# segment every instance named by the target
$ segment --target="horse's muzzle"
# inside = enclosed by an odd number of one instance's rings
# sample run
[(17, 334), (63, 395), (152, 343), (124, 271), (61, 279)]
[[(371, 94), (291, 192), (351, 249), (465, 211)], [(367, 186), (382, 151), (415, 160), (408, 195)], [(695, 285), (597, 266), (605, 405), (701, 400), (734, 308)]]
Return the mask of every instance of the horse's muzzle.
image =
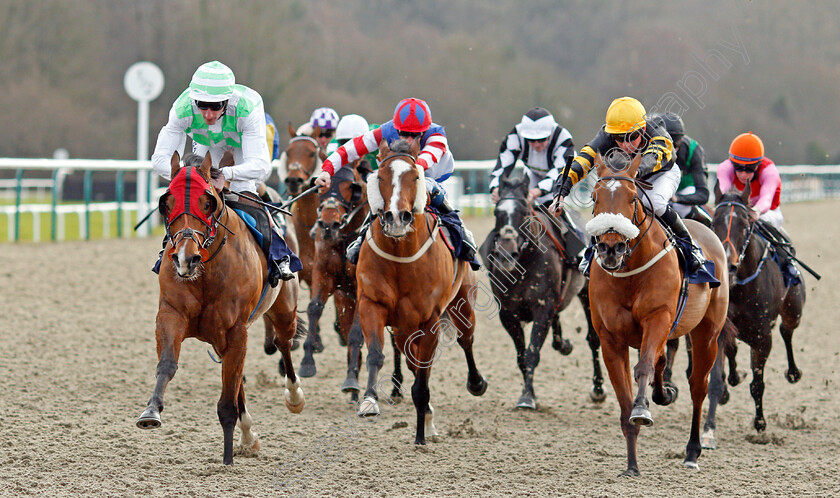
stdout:
[(322, 234), (324, 240), (329, 241), (335, 242), (341, 239), (341, 230), (340, 232), (341, 225), (338, 221), (329, 222), (325, 222), (322, 220), (318, 220), (317, 224)]
[(384, 213), (380, 212), (380, 221), (382, 225), (383, 232), (386, 236), (394, 238), (399, 238), (403, 237), (413, 229), (412, 224), (414, 220), (414, 216), (413, 212), (406, 210), (401, 210), (398, 215), (398, 217), (395, 217), (392, 211), (385, 211)]
[(628, 244), (624, 241), (619, 241), (613, 244), (609, 244), (605, 242), (598, 242), (596, 245), (596, 251), (597, 251), (601, 266), (608, 271), (614, 271), (622, 266), (624, 258), (628, 252)]

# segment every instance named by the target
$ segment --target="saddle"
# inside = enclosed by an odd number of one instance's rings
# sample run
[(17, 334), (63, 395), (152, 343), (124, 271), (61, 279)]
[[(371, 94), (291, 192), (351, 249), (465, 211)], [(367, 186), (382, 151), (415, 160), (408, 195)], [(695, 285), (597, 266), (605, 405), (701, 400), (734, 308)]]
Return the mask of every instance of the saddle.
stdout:
[[(272, 228), (265, 208), (247, 201), (248, 197), (246, 195), (230, 194), (226, 194), (225, 200), (226, 204), (232, 208), (248, 226), (252, 234), (266, 256), (269, 257), (272, 237)], [(242, 203), (242, 199), (247, 200)]]
[(479, 270), (481, 266), (474, 253), (468, 258), (466, 253), (473, 252), (467, 248), (463, 241), (462, 226), (456, 211), (442, 213), (433, 207), (427, 206), (425, 210), (441, 221), (439, 232), (443, 237), (445, 243), (454, 257), (469, 262), (473, 270)]

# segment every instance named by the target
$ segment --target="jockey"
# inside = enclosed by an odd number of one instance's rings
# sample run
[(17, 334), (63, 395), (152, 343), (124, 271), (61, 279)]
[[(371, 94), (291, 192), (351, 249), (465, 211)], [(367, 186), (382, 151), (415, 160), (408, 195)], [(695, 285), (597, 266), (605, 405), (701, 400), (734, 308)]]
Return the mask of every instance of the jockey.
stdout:
[(630, 97), (622, 97), (613, 101), (607, 110), (605, 124), (594, 138), (583, 147), (572, 163), (568, 177), (563, 183), (558, 179), (553, 188), (555, 199), (551, 208), (557, 213), (561, 210), (564, 197), (568, 195), (573, 185), (582, 179), (592, 167), (595, 157), (599, 154), (607, 161), (612, 156), (629, 156), (641, 154), (641, 163), (636, 176), (652, 183), (653, 189), (641, 201), (658, 216), (673, 232), (675, 236), (690, 244), (691, 250), (685, 255), (689, 265), (689, 273), (693, 274), (702, 268), (706, 260), (702, 252), (677, 214), (668, 203), (675, 193), (680, 182), (681, 173), (673, 157), (673, 144), (665, 128), (646, 116), (645, 107), (637, 100)]
[[(257, 92), (243, 85), (235, 85), (235, 76), (227, 66), (217, 61), (212, 61), (199, 67), (192, 77), (189, 87), (181, 93), (172, 106), (167, 124), (160, 131), (152, 158), (153, 167), (160, 176), (169, 181), (171, 172), (170, 160), (174, 152), (182, 153), (188, 136), (192, 137), (194, 153), (203, 156), (208, 152), (216, 165), (226, 151), (232, 151), (235, 165), (220, 169), (222, 180), (229, 182), (231, 191), (237, 193), (249, 193), (256, 197), (257, 183), (267, 178), (271, 173), (266, 132), (266, 120), (262, 98)], [(279, 278), (287, 280), (294, 278), (293, 272), (302, 268), (299, 259), (288, 248), (282, 238), (277, 236), (280, 257), (269, 261), (269, 284), (276, 286)], [(221, 192), (224, 185), (214, 180), (214, 186)], [(154, 269), (159, 270), (160, 260)]]
[[(393, 119), (337, 148), (322, 165), (322, 171), (315, 182), (318, 186), (329, 188), (332, 176), (336, 169), (344, 166), (367, 154), (378, 150), (378, 144), (385, 139), (389, 144), (402, 139), (410, 144), (415, 140), (420, 140), (421, 150), (415, 162), (425, 170), (426, 189), (431, 198), (430, 205), (438, 210), (441, 214), (450, 215), (461, 229), (464, 243), (459, 257), (470, 262), (475, 258), (476, 245), (471, 232), (462, 225), (456, 211), (447, 203), (445, 190), (440, 184), (450, 176), (454, 169), (454, 159), (449, 147), (443, 126), (433, 123), (430, 110), (425, 101), (413, 97), (400, 101), (396, 106)], [(375, 217), (370, 214), (360, 231), (360, 235), (347, 249), (347, 257), (350, 262), (356, 263), (366, 231)]]
[[(789, 243), (789, 238), (782, 228), (783, 216), (780, 207), (781, 179), (774, 162), (765, 156), (765, 149), (762, 140), (751, 132), (739, 134), (730, 145), (729, 158), (720, 164), (717, 169), (717, 178), (721, 192), (726, 192), (733, 187), (743, 191), (748, 182), (750, 186), (750, 221), (754, 222), (759, 220), (774, 227)], [(786, 275), (798, 276), (798, 272), (792, 260), (782, 251), (777, 251), (783, 260), (779, 263)]]
[(681, 180), (676, 193), (670, 199), (671, 207), (683, 218), (694, 219), (710, 226), (712, 220), (701, 206), (708, 203), (710, 195), (703, 148), (698, 142), (685, 134), (683, 119), (675, 113), (669, 112), (660, 116), (673, 143), (675, 160), (681, 171)]
[(574, 157), (575, 152), (571, 133), (556, 122), (553, 116), (546, 110), (540, 107), (535, 107), (523, 115), (521, 122), (513, 127), (502, 143), (496, 164), (491, 173), (490, 187), (492, 204), (498, 203), (498, 187), (501, 179), (509, 176), (513, 170), (517, 159), (523, 162), (525, 172), (530, 181), (529, 202), (538, 201), (541, 205), (552, 201), (551, 189), (554, 183), (562, 173), (567, 157)]
[(332, 139), (335, 134), (337, 126), (339, 122), (339, 115), (335, 110), (329, 107), (322, 107), (313, 111), (311, 116), (309, 122), (313, 129), (320, 126), (320, 134), (316, 138), (322, 150), (326, 150), (327, 145)]

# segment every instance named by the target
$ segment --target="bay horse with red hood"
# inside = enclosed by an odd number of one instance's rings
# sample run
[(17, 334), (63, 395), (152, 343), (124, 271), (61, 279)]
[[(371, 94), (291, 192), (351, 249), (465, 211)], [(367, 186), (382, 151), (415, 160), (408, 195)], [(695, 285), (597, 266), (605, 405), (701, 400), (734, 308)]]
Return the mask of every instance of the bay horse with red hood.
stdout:
[[(663, 385), (666, 340), (688, 335), (691, 339), (693, 368), (689, 381), (693, 408), (690, 434), (684, 462), (685, 467), (698, 469), (697, 460), (701, 452), (700, 429), (702, 406), (707, 394), (709, 374), (717, 354), (717, 339), (726, 321), (729, 296), (727, 263), (723, 248), (715, 233), (700, 223), (686, 219), (686, 225), (706, 256), (715, 266), (715, 276), (721, 284), (713, 289), (709, 284), (684, 284), (683, 271), (672, 243), (652, 213), (644, 208), (642, 198), (651, 185), (635, 177), (642, 157), (638, 154), (628, 166), (606, 165), (600, 156), (596, 158), (595, 167), (598, 177), (593, 192), (594, 203), (593, 218), (585, 227), (596, 239), (589, 286), (591, 317), (601, 343), (604, 361), (621, 409), (620, 422), (627, 446), (627, 468), (622, 475), (638, 476), (637, 442), (640, 426), (653, 424), (648, 398), (648, 386), (653, 383), (652, 398), (656, 404), (667, 405), (676, 397), (673, 389)], [(640, 350), (639, 359), (631, 377), (629, 352), (630, 347)], [(681, 287), (687, 285), (686, 301), (680, 303)], [(634, 398), (632, 391), (634, 378), (639, 387)]]
[(370, 211), (378, 216), (369, 229), (361, 250), (357, 267), (357, 302), (363, 334), (368, 350), (368, 379), (367, 388), (358, 409), (360, 416), (379, 416), (376, 387), (378, 374), (384, 359), (383, 351), (385, 327), (390, 325), (398, 348), (406, 357), (406, 361), (415, 378), (411, 391), (417, 419), (415, 445), (425, 445), (427, 437), (438, 435), (433, 422), (434, 411), (430, 403), (429, 380), (439, 343), (451, 345), (456, 340), (464, 352), (468, 366), (467, 390), (477, 397), (486, 391), (487, 383), (476, 367), (472, 349), (475, 320), (474, 308), (476, 276), (467, 262), (455, 258), (439, 234), (439, 219), (427, 210), (428, 196), (425, 189), (424, 170), (415, 164), (419, 148), (419, 140), (410, 145), (405, 140), (398, 140), (390, 150), (385, 140), (379, 145), (379, 170), (367, 178)]
[[(268, 268), (264, 254), (242, 220), (216, 191), (211, 182), (211, 161), (209, 153), (204, 159), (188, 155), (186, 164), (182, 169), (177, 152), (173, 155), (170, 187), (161, 198), (159, 208), (165, 220), (169, 237), (159, 275), (160, 294), (155, 333), (158, 357), (155, 388), (147, 407), (135, 424), (141, 429), (160, 428), (166, 387), (176, 372), (183, 339), (191, 337), (209, 343), (221, 359), (222, 391), (217, 410), (224, 436), (223, 464), (233, 465), (233, 428), (238, 425), (241, 431), (241, 450), (247, 454), (260, 450), (258, 436), (252, 429), (252, 418), (245, 405), (243, 370), (246, 354), (248, 326), (265, 313), (273, 325), (275, 340), (287, 364), (291, 365), (291, 341), (299, 330), (296, 313), (298, 282), (296, 278), (272, 288), (267, 283)], [(304, 396), (293, 370), (290, 366), (286, 379), (285, 404), (291, 412), (298, 413), (304, 408)], [(197, 158), (201, 165), (196, 167), (191, 158)]]

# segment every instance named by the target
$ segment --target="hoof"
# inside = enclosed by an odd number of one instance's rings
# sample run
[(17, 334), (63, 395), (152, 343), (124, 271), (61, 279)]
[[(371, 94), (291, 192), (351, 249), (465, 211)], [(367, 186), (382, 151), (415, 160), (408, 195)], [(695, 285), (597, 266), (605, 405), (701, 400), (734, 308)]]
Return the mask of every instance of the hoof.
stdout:
[(284, 394), (284, 398), (285, 404), (288, 410), (292, 413), (298, 414), (302, 412), (305, 405), (305, 401), (302, 389), (298, 387), (297, 390), (297, 394), (300, 400), (297, 404), (293, 404), (291, 397), (291, 393), (287, 388)]
[(359, 405), (357, 412), (357, 415), (361, 417), (372, 417), (379, 416), (380, 412), (377, 400), (374, 397), (366, 396)]
[(474, 385), (468, 381), (466, 386), (468, 391), (475, 396), (480, 396), (484, 394), (487, 390), (488, 384), (485, 378), (481, 377), (479, 383)]
[(695, 461), (690, 461), (686, 460), (685, 462), (684, 460), (684, 465), (687, 469), (700, 471), (699, 470), (699, 464)]
[(754, 424), (755, 429), (759, 432), (763, 432), (766, 428), (766, 422), (763, 418), (761, 419), (755, 419)]
[(293, 351), (299, 349), (300, 345), (300, 341), (297, 339), (293, 339), (291, 347), (292, 352)]
[(706, 449), (712, 450), (716, 449), (716, 444), (714, 436), (714, 429), (708, 429), (702, 433), (700, 440), (701, 442), (701, 448)]
[(785, 377), (790, 384), (796, 383), (800, 380), (802, 376), (802, 371), (796, 368), (792, 370), (789, 369), (785, 371)]
[(556, 340), (552, 341), (552, 346), (555, 350), (559, 351), (561, 355), (568, 356), (573, 350), (573, 344), (567, 339), (563, 339), (558, 341)]
[(403, 395), (402, 391), (398, 388), (394, 387), (391, 393), (391, 398), (392, 400), (395, 404), (401, 402), (403, 399)]
[(661, 406), (666, 406), (670, 404), (677, 399), (677, 391), (676, 387), (663, 386), (663, 393), (660, 397), (655, 390), (652, 398), (655, 403)]
[(258, 456), (261, 448), (260, 444), (259, 439), (255, 439), (250, 445), (245, 444), (241, 444), (237, 446), (234, 450), (234, 456), (254, 457)]
[(264, 350), (267, 355), (271, 355), (275, 354), (278, 350), (277, 346), (272, 342), (268, 342), (264, 344)]
[(528, 394), (523, 394), (519, 399), (516, 404), (516, 408), (528, 409), (532, 410), (536, 410), (536, 403), (534, 397)]
[(719, 404), (721, 405), (725, 405), (729, 400), (730, 399), (730, 395), (728, 389), (724, 389), (723, 393), (720, 398), (719, 400)]
[(314, 377), (317, 372), (316, 366), (314, 360), (308, 362), (304, 359), (301, 364), (297, 373), (300, 377), (309, 378)]
[(649, 410), (642, 406), (635, 406), (632, 411), (628, 421), (638, 426), (649, 426), (653, 424), (653, 419), (651, 414)]
[(350, 377), (348, 377), (344, 382), (341, 387), (341, 393), (358, 393), (360, 390), (360, 386), (357, 379)]
[(640, 472), (636, 469), (631, 469), (629, 468), (623, 472), (618, 476), (621, 477), (636, 477), (640, 476)]
[(589, 396), (591, 401), (597, 403), (603, 403), (606, 399), (606, 394), (602, 386), (594, 386), (590, 391)]
[(744, 380), (747, 376), (747, 371), (739, 370), (735, 372), (730, 371), (730, 375), (728, 377), (728, 382), (730, 386), (734, 387), (740, 384), (740, 382)]
[(136, 422), (137, 427), (143, 429), (155, 429), (161, 427), (161, 421), (158, 410), (148, 407), (141, 415)]

